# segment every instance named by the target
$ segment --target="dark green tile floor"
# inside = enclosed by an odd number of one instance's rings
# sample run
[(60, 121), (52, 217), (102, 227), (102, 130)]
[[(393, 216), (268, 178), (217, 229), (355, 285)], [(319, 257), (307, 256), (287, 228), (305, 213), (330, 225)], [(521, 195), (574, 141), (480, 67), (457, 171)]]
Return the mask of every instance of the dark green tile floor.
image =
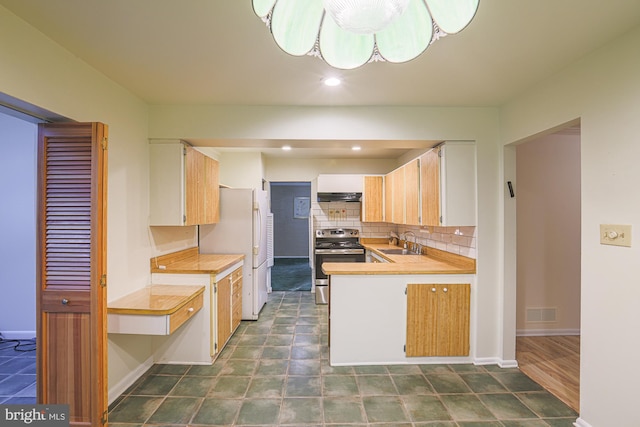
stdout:
[(0, 340), (0, 404), (36, 404), (36, 362), (35, 341), (29, 340), (14, 341), (10, 340), (8, 341)]
[(327, 331), (327, 305), (315, 305), (313, 295), (307, 292), (273, 292), (258, 321), (243, 322), (216, 362), (212, 366), (168, 365), (155, 365), (110, 406), (109, 422), (112, 427), (152, 425), (157, 426), (365, 426), (408, 427), (412, 426), (449, 427), (571, 427), (578, 416), (575, 412), (516, 369), (502, 369), (496, 366), (452, 365), (408, 365), (331, 367), (328, 362)]

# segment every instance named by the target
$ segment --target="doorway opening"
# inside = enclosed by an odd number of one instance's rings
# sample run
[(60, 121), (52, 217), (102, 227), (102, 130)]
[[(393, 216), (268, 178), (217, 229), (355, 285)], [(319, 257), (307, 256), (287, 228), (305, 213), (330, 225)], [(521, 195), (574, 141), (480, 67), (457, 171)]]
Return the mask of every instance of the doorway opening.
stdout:
[(581, 184), (580, 161), (580, 125), (575, 125), (521, 144), (515, 148), (516, 184), (516, 359), (521, 370), (573, 409), (579, 412), (580, 322), (581, 261)]
[(4, 201), (0, 210), (0, 229), (3, 237), (0, 241), (0, 309), (0, 404), (35, 404), (37, 394), (36, 369), (36, 223), (37, 137), (37, 119), (29, 120), (4, 108), (0, 108), (0, 198)]
[(273, 291), (311, 291), (312, 287), (311, 248), (310, 242), (311, 216), (311, 182), (270, 182), (271, 209), (274, 216), (274, 263), (271, 274), (271, 287)]

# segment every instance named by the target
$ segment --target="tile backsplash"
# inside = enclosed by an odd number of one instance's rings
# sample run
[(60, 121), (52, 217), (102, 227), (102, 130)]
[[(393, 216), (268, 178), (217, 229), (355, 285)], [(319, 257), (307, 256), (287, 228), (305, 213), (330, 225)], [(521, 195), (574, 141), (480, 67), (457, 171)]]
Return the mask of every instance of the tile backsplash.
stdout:
[[(392, 231), (399, 235), (410, 230), (415, 234), (417, 242), (424, 246), (438, 249), (476, 259), (476, 226), (449, 226), (445, 227), (433, 226), (424, 227), (400, 225), (385, 223), (361, 223), (360, 218), (360, 210), (361, 204), (357, 202), (313, 202), (311, 208), (314, 222), (313, 226), (314, 230), (320, 228), (355, 228), (359, 230), (362, 238), (387, 238)], [(413, 240), (411, 235), (410, 240)]]

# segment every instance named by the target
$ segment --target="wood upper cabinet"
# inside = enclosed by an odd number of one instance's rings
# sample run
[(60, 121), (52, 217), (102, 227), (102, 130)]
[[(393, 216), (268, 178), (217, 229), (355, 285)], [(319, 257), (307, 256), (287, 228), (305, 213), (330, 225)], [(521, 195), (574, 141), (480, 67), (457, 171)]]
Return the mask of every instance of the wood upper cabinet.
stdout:
[(393, 188), (392, 201), (392, 217), (391, 222), (398, 224), (403, 224), (405, 220), (405, 171), (402, 167), (391, 172)]
[(198, 207), (203, 206), (204, 196), (201, 192), (204, 186), (204, 155), (186, 144), (184, 147), (185, 167), (185, 193), (186, 197), (184, 211), (185, 225), (195, 225), (200, 223), (204, 218), (204, 210)]
[(150, 201), (151, 206), (150, 219), (150, 225), (164, 226), (173, 225), (186, 225), (211, 224), (219, 221), (219, 169), (218, 162), (182, 142), (155, 142), (150, 144), (150, 186), (151, 190)]
[(420, 182), (419, 163), (418, 158), (396, 169), (385, 176), (385, 210), (384, 221), (399, 224), (419, 225), (420, 213), (419, 207), (420, 199)]
[(403, 224), (412, 225), (420, 225), (420, 164), (418, 159), (415, 159), (403, 166), (405, 182), (404, 190), (405, 208), (405, 216)]
[(407, 322), (406, 357), (435, 356), (467, 356), (469, 352), (470, 298), (470, 284), (408, 284), (407, 289)]
[(440, 191), (439, 150), (436, 148), (427, 152), (420, 157), (420, 168), (421, 184), (420, 188), (422, 225), (430, 225), (435, 226), (440, 225)]
[(393, 173), (388, 173), (384, 178), (384, 222), (392, 222), (393, 216)]
[(384, 219), (384, 212), (383, 199), (384, 185), (383, 176), (364, 176), (364, 188), (361, 206), (361, 218), (362, 222), (382, 222)]
[(219, 162), (216, 160), (207, 156), (203, 155), (204, 161), (204, 185), (201, 190), (204, 194), (203, 206), (204, 216), (200, 224), (207, 224), (218, 223), (220, 219), (220, 210), (219, 205), (220, 201), (219, 182)]

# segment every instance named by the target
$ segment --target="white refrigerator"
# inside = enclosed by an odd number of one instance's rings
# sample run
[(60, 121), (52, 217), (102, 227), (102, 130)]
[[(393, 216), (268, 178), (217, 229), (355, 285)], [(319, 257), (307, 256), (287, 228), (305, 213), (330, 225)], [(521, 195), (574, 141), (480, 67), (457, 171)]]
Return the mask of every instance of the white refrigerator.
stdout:
[(243, 271), (242, 320), (257, 320), (260, 312), (267, 300), (268, 286), (268, 262), (267, 250), (269, 243), (273, 238), (272, 232), (268, 231), (267, 218), (269, 212), (268, 193), (262, 190), (252, 189), (220, 188), (220, 221), (216, 224), (200, 226), (199, 239), (200, 253), (235, 254), (240, 253), (245, 254)]

